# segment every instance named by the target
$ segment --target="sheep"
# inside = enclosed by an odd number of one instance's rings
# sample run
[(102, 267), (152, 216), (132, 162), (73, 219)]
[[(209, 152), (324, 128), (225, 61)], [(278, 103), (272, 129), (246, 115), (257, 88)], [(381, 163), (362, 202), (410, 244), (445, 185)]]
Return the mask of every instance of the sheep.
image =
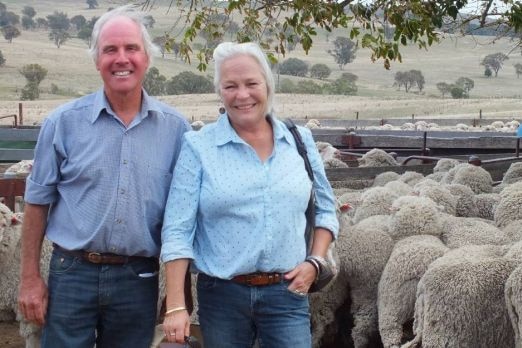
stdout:
[(467, 217), (473, 217), (478, 216), (478, 209), (475, 202), (475, 196), (472, 190), (467, 186), (459, 184), (450, 184), (446, 185), (443, 185), (443, 187), (449, 190), (457, 199), (456, 212), (456, 216)]
[(324, 160), (323, 163), (325, 169), (332, 168), (348, 168), (348, 166), (346, 163), (339, 159), (335, 158), (331, 158)]
[(392, 205), (392, 210), (395, 211), (391, 218), (389, 235), (396, 241), (409, 236), (424, 234), (438, 236), (442, 233), (441, 215), (440, 210), (443, 209), (429, 198), (413, 196), (403, 196), (395, 200)]
[(434, 173), (443, 172), (447, 172), (451, 169), (453, 168), (460, 163), (458, 160), (454, 159), (447, 158), (443, 158), (439, 160), (438, 160), (433, 170)]
[(372, 187), (363, 193), (361, 197), (361, 202), (358, 208), (355, 212), (354, 217), (354, 221), (356, 223), (374, 215), (389, 215), (391, 206), (393, 201), (399, 196), (396, 192), (384, 187)]
[(521, 334), (522, 330), (522, 320), (520, 320), (522, 313), (522, 265), (520, 265), (511, 273), (505, 284), (504, 294), (505, 298), (506, 306), (511, 323), (515, 338), (516, 348), (522, 348), (522, 338)]
[(305, 128), (306, 127), (310, 129), (316, 129), (321, 127), (319, 120), (315, 119), (311, 119), (305, 124)]
[(406, 171), (400, 176), (399, 180), (413, 187), (414, 186), (418, 183), (424, 179), (424, 176), (420, 173), (412, 171)]
[(5, 177), (9, 176), (26, 175), (30, 173), (31, 172), (34, 160), (23, 160), (19, 162), (12, 165), (5, 170), (4, 175)]
[(352, 226), (351, 231), (343, 242), (341, 258), (341, 264), (346, 272), (350, 288), (351, 308), (354, 324), (352, 336), (355, 348), (367, 347), (370, 337), (378, 333), (377, 322), (377, 295), (378, 283), (393, 247), (394, 242), (387, 232), (390, 224), (390, 217), (385, 215), (374, 215)]
[(516, 220), (512, 221), (502, 228), (502, 232), (503, 231), (505, 236), (512, 242), (516, 242), (522, 240), (522, 230), (521, 228), (522, 220)]
[(414, 192), (420, 197), (426, 197), (430, 199), (440, 206), (442, 206), (445, 213), (452, 215), (456, 215), (456, 209), (458, 201), (457, 199), (448, 189), (437, 184), (435, 185), (430, 184), (431, 180), (426, 180), (421, 182), (414, 187)]
[(467, 246), (449, 251), (443, 256), (432, 262), (418, 284), (414, 318), (414, 327), (415, 339), (403, 345), (404, 348), (417, 347), (429, 348), (450, 347), (514, 347), (514, 334), (504, 300), (504, 285), (508, 277), (518, 265), (517, 261), (504, 258), (506, 246), (483, 245), (481, 246)]
[(372, 187), (383, 186), (389, 182), (397, 180), (400, 176), (400, 174), (390, 171), (388, 171), (377, 175), (374, 179), (373, 184), (372, 182)]
[(466, 163), (462, 163), (450, 169), (444, 178), (442, 183), (453, 184), (461, 184), (470, 187), (474, 193), (492, 193), (493, 182), (492, 178), (488, 171), (487, 171), (481, 167)]
[(205, 124), (204, 122), (200, 120), (197, 120), (191, 123), (191, 125), (192, 129), (195, 130), (200, 130)]
[(449, 216), (445, 216), (443, 219), (442, 233), (441, 238), (445, 245), (452, 249), (456, 249), (465, 245), (479, 245), (484, 244), (499, 245), (511, 243), (511, 239), (501, 230), (495, 226), (478, 219)]
[[(494, 215), (494, 220), (498, 226), (502, 228), (507, 225), (512, 221), (522, 219), (522, 190), (510, 190), (504, 189), (500, 195), (500, 200), (495, 210)], [(508, 188), (512, 186), (511, 184)]]
[(504, 175), (502, 179), (502, 184), (509, 185), (521, 180), (522, 178), (522, 162), (515, 162), (510, 165), (510, 166)]
[(392, 191), (398, 193), (396, 194), (400, 196), (411, 195), (413, 192), (413, 188), (409, 185), (404, 182), (399, 180), (389, 182), (383, 186), (386, 188), (392, 190)]
[(426, 235), (417, 235), (405, 238), (397, 242), (383, 271), (378, 287), (378, 311), (379, 331), (384, 347), (398, 347), (404, 337), (403, 326), (413, 317), (417, 284), (431, 262), (444, 254), (449, 249), (437, 237)]
[(483, 193), (475, 196), (475, 205), (477, 208), (477, 213), (478, 211), (477, 217), (490, 220), (494, 220), (494, 212), (500, 200), (500, 194), (496, 193)]
[[(20, 321), (20, 334), (25, 340), (26, 344), (26, 348), (36, 348), (40, 346), (40, 340), (41, 328), (24, 320), (18, 310), (17, 299), (17, 293), (19, 282), (20, 251), (21, 235), (21, 224), (22, 214), (14, 214), (4, 205), (0, 203), (0, 214), (4, 216), (4, 221), (8, 221), (9, 225), (0, 227), (0, 233), (2, 236), (0, 246), (0, 285), (2, 289), (0, 292), (0, 317), (3, 319), (8, 318)], [(43, 279), (47, 280), (48, 272), (48, 266), (52, 252), (52, 245), (48, 240), (44, 240), (42, 248), (40, 265)]]
[(359, 167), (376, 167), (391, 166), (395, 166), (399, 165), (397, 161), (391, 155), (380, 149), (375, 148), (364, 154), (361, 158), (357, 159)]

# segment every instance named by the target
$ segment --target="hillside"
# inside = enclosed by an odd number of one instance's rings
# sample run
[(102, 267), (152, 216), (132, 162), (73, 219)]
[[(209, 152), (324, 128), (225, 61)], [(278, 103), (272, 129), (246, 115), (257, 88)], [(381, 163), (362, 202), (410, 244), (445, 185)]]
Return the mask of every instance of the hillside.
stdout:
[[(300, 48), (279, 59), (294, 57), (304, 60), (310, 64), (321, 63), (327, 64), (332, 70), (331, 80), (346, 71), (358, 76), (358, 96), (324, 96), (280, 95), (277, 99), (277, 113), (294, 117), (353, 118), (358, 111), (360, 117), (407, 117), (412, 115), (423, 116), (452, 115), (477, 116), (481, 109), (484, 116), (520, 117), (522, 106), (522, 79), (517, 79), (513, 65), (522, 61), (519, 51), (511, 52), (510, 57), (496, 78), (486, 78), (483, 73), (484, 69), (480, 62), (486, 54), (498, 52), (509, 53), (512, 49), (513, 41), (499, 40), (493, 45), (489, 37), (449, 37), (425, 51), (414, 47), (402, 47), (403, 63), (393, 62), (390, 70), (385, 70), (380, 60), (372, 64), (368, 50), (358, 49), (356, 60), (340, 70), (326, 50), (333, 48), (332, 40), (337, 36), (348, 34), (340, 30), (327, 36), (320, 31), (308, 56)], [(94, 91), (101, 83), (97, 72), (87, 52), (87, 43), (74, 37), (58, 48), (48, 39), (48, 31), (22, 31), (22, 35), (9, 44), (4, 40), (0, 41), (0, 49), (6, 59), (6, 65), (0, 68), (0, 114), (17, 113), (20, 91), (26, 81), (18, 71), (25, 64), (37, 63), (48, 69), (48, 75), (41, 85), (40, 101), (23, 103), (28, 117), (38, 119), (44, 116), (53, 106), (71, 98)], [(25, 5), (33, 6), (37, 13), (36, 18), (51, 14), (55, 9), (67, 13), (70, 18), (79, 14), (89, 19), (125, 1), (99, 0), (99, 9), (88, 10), (84, 0), (59, 1), (55, 0), (3, 0), (9, 10), (19, 14)], [(171, 96), (162, 98), (178, 106), (190, 119), (206, 118), (215, 114), (220, 102), (215, 95), (201, 96)], [(461, 76), (473, 79), (475, 84), (468, 100), (443, 99), (436, 88), (438, 82), (452, 83)], [(425, 90), (420, 94), (416, 91), (406, 93), (393, 86), (395, 72), (421, 69), (426, 81)], [(180, 72), (187, 70), (198, 73), (195, 64), (189, 65), (168, 54), (165, 58), (155, 57), (154, 65), (169, 79)], [(156, 21), (151, 36), (158, 36), (170, 30), (176, 17), (175, 12), (166, 13), (169, 1), (159, 2), (160, 6), (150, 12)], [(62, 95), (50, 94), (51, 83), (58, 86)], [(213, 67), (209, 66), (207, 75), (212, 74)], [(290, 78), (281, 74), (280, 79)]]

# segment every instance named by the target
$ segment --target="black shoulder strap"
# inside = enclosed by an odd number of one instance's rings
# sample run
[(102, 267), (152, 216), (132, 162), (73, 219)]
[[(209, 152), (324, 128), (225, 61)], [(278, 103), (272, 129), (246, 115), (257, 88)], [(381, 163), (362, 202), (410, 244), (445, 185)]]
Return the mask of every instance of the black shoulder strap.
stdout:
[(307, 153), (306, 146), (302, 140), (301, 136), (294, 122), (290, 118), (283, 121), (293, 136), (295, 140), (298, 152), (304, 160), (306, 170), (311, 181), (314, 182), (314, 176), (312, 168), (308, 158)]

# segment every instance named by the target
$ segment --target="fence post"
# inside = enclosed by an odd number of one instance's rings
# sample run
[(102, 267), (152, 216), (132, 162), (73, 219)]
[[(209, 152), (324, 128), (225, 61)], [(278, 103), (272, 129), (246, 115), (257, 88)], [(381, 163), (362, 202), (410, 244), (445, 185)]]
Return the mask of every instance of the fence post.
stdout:
[(21, 102), (20, 102), (18, 106), (19, 108), (19, 113), (18, 120), (20, 125), (23, 125), (23, 106)]

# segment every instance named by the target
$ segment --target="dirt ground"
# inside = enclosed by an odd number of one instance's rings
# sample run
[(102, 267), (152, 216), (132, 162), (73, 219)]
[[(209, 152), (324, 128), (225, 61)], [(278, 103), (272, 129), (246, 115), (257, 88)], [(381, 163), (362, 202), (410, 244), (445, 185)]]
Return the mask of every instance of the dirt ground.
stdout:
[(12, 322), (0, 322), (0, 347), (5, 348), (24, 348), (24, 341), (20, 336), (18, 330), (18, 323)]

